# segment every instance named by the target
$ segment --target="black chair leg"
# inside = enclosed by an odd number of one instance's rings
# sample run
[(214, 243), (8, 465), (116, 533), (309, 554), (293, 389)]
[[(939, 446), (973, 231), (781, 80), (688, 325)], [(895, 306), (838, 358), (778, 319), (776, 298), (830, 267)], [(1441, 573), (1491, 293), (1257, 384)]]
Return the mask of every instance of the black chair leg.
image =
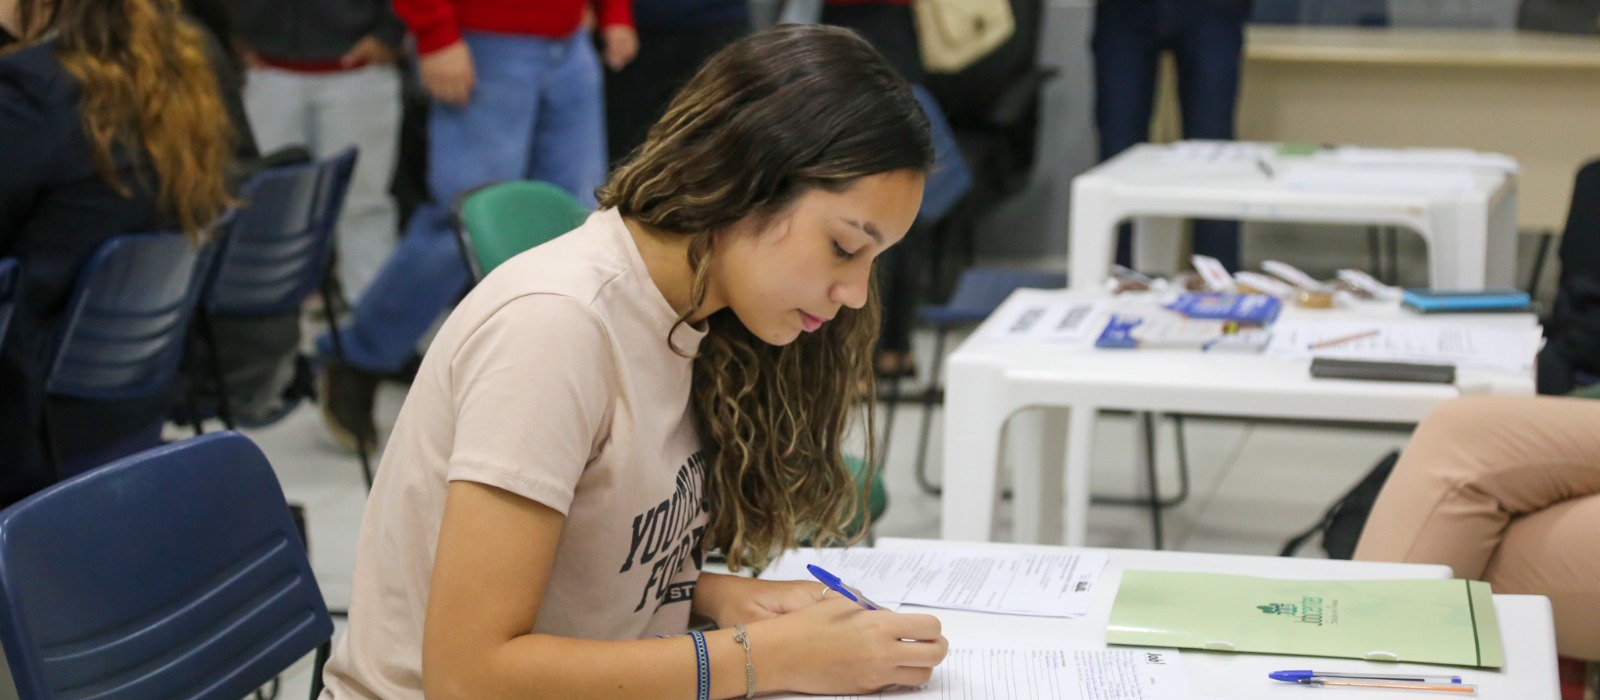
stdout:
[(1373, 276), (1386, 283), (1391, 282), (1386, 277), (1382, 269), (1381, 243), (1379, 230), (1378, 226), (1367, 226), (1368, 260), (1368, 268)]
[(1530, 297), (1536, 299), (1541, 283), (1543, 271), (1555, 236), (1552, 231), (1545, 231), (1539, 234), (1540, 240), (1534, 257), (1533, 266), (1527, 288)]
[[(332, 299), (335, 292), (335, 284), (331, 270), (324, 277), (322, 288), (322, 296), (324, 311), (330, 323), (330, 334), (336, 355), (341, 362), (347, 362), (343, 344), (334, 312)], [(366, 443), (362, 436), (357, 436), (356, 445), (366, 487), (370, 492), (373, 482), (373, 475)]]
[(331, 639), (318, 647), (314, 657), (314, 662), (310, 690), (310, 700), (317, 700), (323, 691), (323, 669), (331, 653)]
[[(218, 415), (230, 431), (236, 427), (231, 415), (230, 402), (221, 361), (210, 314), (201, 309), (197, 314), (202, 340), (206, 346), (210, 369), (217, 389)], [(195, 419), (197, 423), (202, 419), (197, 415)]]
[(1150, 509), (1153, 539), (1153, 548), (1158, 551), (1164, 548), (1163, 514), (1158, 481), (1159, 476), (1156, 461), (1156, 440), (1153, 414), (1146, 412), (1141, 414), (1145, 452), (1144, 457), (1149, 485), (1149, 497), (1148, 504)]
[(940, 375), (942, 367), (947, 329), (940, 327), (936, 329), (934, 350), (928, 384), (922, 395), (922, 412), (915, 464), (915, 477), (920, 488), (926, 493), (936, 496), (942, 495), (942, 488), (930, 481), (926, 472), (926, 457), (934, 409), (943, 402), (940, 393)]

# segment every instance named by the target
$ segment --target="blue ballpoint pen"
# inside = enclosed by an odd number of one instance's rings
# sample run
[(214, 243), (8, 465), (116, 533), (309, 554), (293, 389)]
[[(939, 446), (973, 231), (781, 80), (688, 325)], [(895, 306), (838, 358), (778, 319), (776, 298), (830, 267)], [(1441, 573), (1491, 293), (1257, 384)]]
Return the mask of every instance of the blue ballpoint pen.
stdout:
[(1430, 684), (1463, 684), (1461, 676), (1437, 676), (1398, 674), (1377, 674), (1321, 672), (1309, 670), (1285, 670), (1268, 673), (1270, 679), (1288, 682), (1300, 682), (1313, 678), (1347, 679), (1354, 680), (1375, 680)]
[(847, 586), (836, 576), (818, 566), (813, 564), (807, 566), (808, 571), (816, 578), (823, 583), (830, 589), (838, 593), (847, 599), (860, 605), (867, 610), (882, 610), (883, 606), (876, 604), (861, 594), (859, 590)]

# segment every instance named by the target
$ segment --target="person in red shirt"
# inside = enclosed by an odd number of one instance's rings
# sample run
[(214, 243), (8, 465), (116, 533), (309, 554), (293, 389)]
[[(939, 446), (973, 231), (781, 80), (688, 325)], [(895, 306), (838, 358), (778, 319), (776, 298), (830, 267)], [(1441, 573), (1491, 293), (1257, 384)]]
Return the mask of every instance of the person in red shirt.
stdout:
[[(413, 215), (405, 237), (359, 300), (348, 322), (340, 329), (345, 360), (328, 362), (323, 376), (323, 413), (335, 437), (352, 448), (359, 440), (376, 447), (371, 405), (379, 376), (400, 370), (432, 323), (458, 299), (470, 279), (453, 236), (452, 204), (462, 193), (484, 184), (515, 179), (538, 179), (558, 185), (592, 208), (606, 173), (605, 123), (600, 61), (585, 25), (585, 0), (394, 0), (394, 10), (415, 37), (421, 82), (434, 99), (429, 116), (428, 184), (432, 199)], [(596, 16), (606, 65), (614, 71), (625, 66), (638, 51), (629, 0), (601, 0)], [(318, 339), (324, 357), (333, 356), (330, 336)]]

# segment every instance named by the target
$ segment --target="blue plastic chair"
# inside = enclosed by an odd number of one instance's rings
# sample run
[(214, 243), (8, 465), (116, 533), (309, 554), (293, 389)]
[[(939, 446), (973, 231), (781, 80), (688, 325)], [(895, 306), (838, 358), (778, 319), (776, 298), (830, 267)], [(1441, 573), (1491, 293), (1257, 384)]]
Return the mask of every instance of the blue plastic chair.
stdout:
[[(46, 396), (107, 401), (138, 398), (168, 388), (177, 382), (184, 341), (200, 287), (213, 257), (214, 245), (193, 246), (184, 235), (173, 233), (122, 234), (107, 241), (94, 253), (77, 280), (45, 384)], [(102, 463), (159, 444), (158, 431), (115, 446), (112, 453), (95, 455)], [(64, 467), (47, 399), (44, 416), (49, 443), (58, 471)]]
[[(976, 325), (988, 317), (1016, 290), (1024, 288), (1057, 289), (1066, 287), (1066, 274), (1059, 272), (1002, 268), (969, 268), (962, 273), (946, 305), (926, 306), (919, 312), (922, 320), (935, 329), (935, 346), (928, 386), (922, 393), (921, 402), (923, 408), (915, 462), (915, 475), (920, 487), (929, 494), (938, 495), (942, 491), (928, 479), (926, 472), (926, 453), (935, 407), (943, 403), (943, 391), (940, 384), (945, 344), (948, 332), (957, 328)], [(892, 386), (891, 408), (898, 402), (898, 378)], [(894, 416), (891, 412), (885, 423), (892, 427)], [(883, 443), (888, 446), (890, 434), (886, 434)]]
[(105, 700), (240, 700), (264, 685), (308, 653), (318, 651), (314, 679), (318, 679), (334, 628), (276, 476), (259, 448), (238, 433), (220, 432), (142, 452), (48, 488), (0, 512), (0, 637), (19, 696), (26, 699), (73, 698)]
[(12, 258), (0, 259), (0, 346), (3, 346), (4, 341), (10, 320), (13, 314), (20, 275), (18, 262)]
[[(314, 291), (321, 290), (325, 314), (333, 319), (332, 300), (338, 295), (332, 273), (333, 234), (346, 196), (358, 153), (353, 146), (325, 160), (272, 168), (258, 173), (244, 187), (239, 198), (245, 203), (234, 214), (220, 245), (216, 268), (203, 293), (198, 324), (202, 340), (207, 344), (214, 383), (218, 390), (216, 414), (230, 429), (235, 428), (212, 327), (213, 316), (258, 317), (297, 311)], [(368, 487), (373, 480), (367, 447), (358, 441), (358, 454)], [(332, 335), (336, 354), (343, 360), (344, 352), (339, 333)], [(196, 433), (200, 432), (199, 417), (195, 415)]]

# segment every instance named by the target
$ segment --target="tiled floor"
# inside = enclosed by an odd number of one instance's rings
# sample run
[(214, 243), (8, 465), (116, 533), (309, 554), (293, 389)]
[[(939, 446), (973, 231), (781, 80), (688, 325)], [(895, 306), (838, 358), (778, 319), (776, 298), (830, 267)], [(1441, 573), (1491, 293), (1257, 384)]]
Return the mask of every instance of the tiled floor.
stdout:
[[(1288, 537), (1315, 522), (1330, 503), (1360, 478), (1381, 455), (1404, 442), (1406, 433), (1317, 426), (1294, 426), (1189, 418), (1184, 423), (1192, 480), (1191, 497), (1164, 515), (1167, 548), (1194, 551), (1275, 555)], [(331, 609), (347, 608), (355, 546), (365, 494), (356, 457), (339, 450), (324, 431), (315, 407), (303, 407), (283, 421), (266, 429), (248, 431), (273, 461), (289, 501), (304, 505), (309, 520), (312, 562)], [(938, 537), (940, 500), (920, 491), (912, 474), (920, 410), (912, 403), (898, 409), (885, 471), (891, 506), (876, 530), (880, 536)], [(1105, 415), (1100, 420), (1092, 481), (1096, 494), (1131, 496), (1143, 493), (1143, 480), (1135, 461), (1136, 424), (1130, 415)], [(1148, 548), (1152, 540), (1148, 511), (1135, 507), (1095, 506), (1090, 511), (1090, 546)], [(1173, 429), (1169, 422), (1160, 427), (1158, 449), (1163, 490), (1170, 494), (1177, 485)], [(279, 697), (294, 700), (307, 696), (311, 666), (308, 658), (289, 673)], [(404, 387), (386, 384), (379, 398), (379, 428), (388, 429), (404, 397)], [(935, 420), (929, 460), (937, 480), (942, 425)], [(1000, 538), (1010, 538), (1010, 504), (997, 508), (997, 531)], [(1314, 544), (1302, 556), (1319, 555)]]

